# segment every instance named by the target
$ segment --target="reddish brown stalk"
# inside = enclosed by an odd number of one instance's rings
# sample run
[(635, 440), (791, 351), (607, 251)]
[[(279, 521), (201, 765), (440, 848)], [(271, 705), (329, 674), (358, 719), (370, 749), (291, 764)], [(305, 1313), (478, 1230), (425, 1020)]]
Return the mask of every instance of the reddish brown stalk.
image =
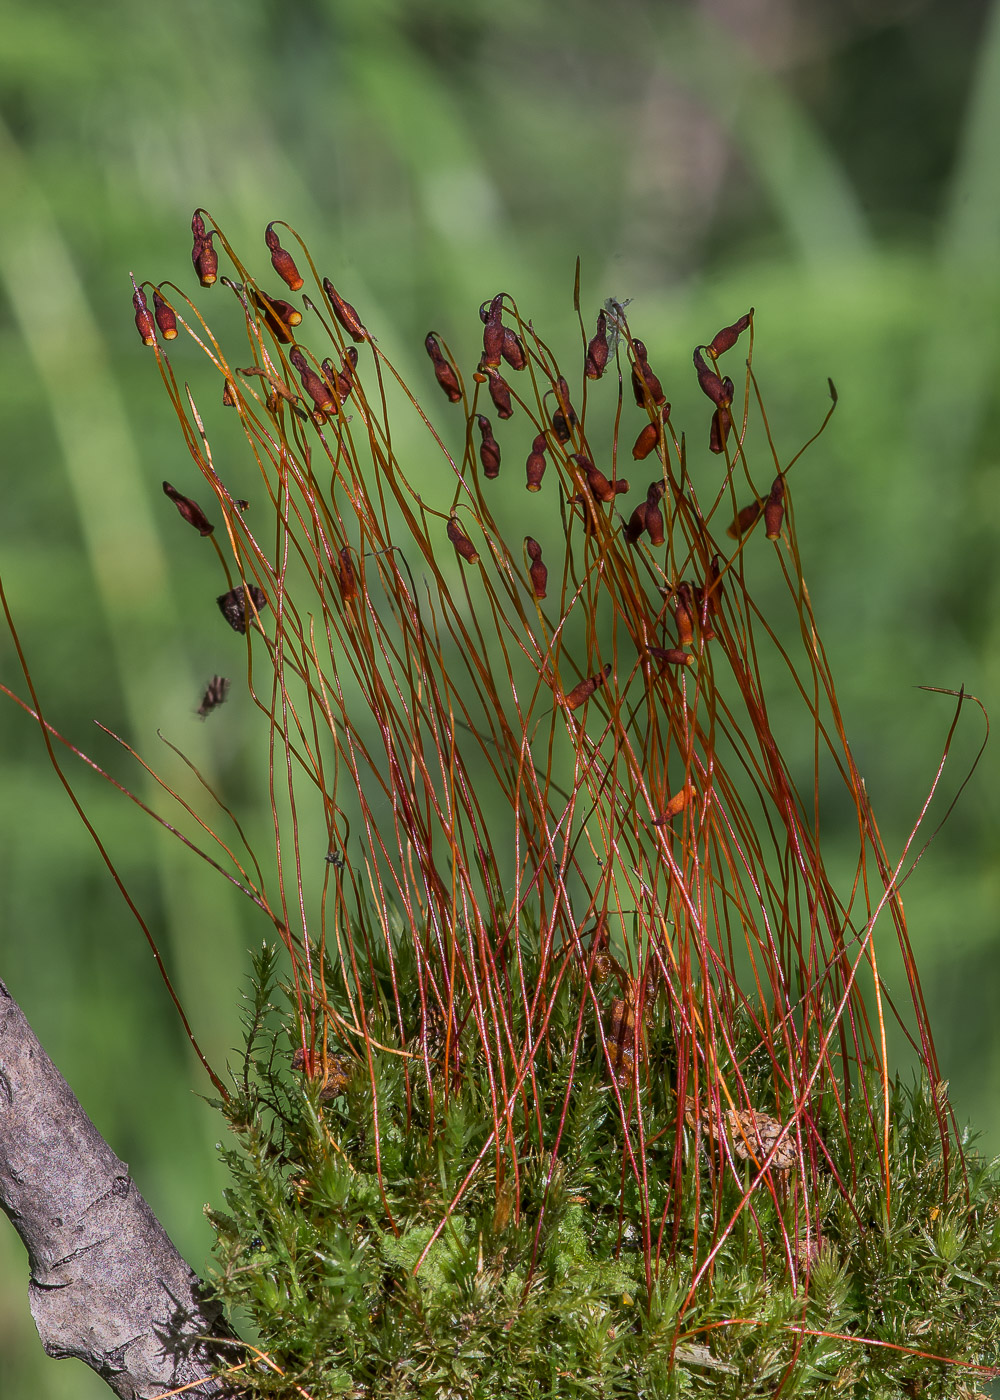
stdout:
[[(634, 1192), (648, 1280), (677, 1246), (683, 1192), (698, 1223), (690, 1277), (703, 1278), (742, 1214), (762, 1242), (763, 1201), (808, 1214), (833, 1164), (816, 1105), (825, 1094), (842, 1122), (859, 1092), (884, 1153), (888, 1072), (882, 1039), (896, 1016), (930, 1072), (937, 1067), (898, 895), (899, 872), (882, 848), (847, 742), (801, 574), (789, 462), (752, 467), (743, 449), (757, 388), (748, 369), (745, 401), (716, 363), (754, 323), (747, 312), (694, 352), (695, 379), (713, 405), (712, 434), (696, 478), (643, 342), (633, 338), (621, 308), (600, 312), (573, 386), (509, 293), (472, 308), (467, 358), (454, 357), (432, 332), (423, 343), (451, 409), (438, 433), (351, 306), (309, 264), (317, 299), (286, 352), (291, 312), (260, 289), (218, 234), (242, 281), (230, 284), (244, 309), (252, 365), (236, 371), (196, 312), (184, 328), (204, 350), (246, 435), (253, 510), (246, 517), (217, 475), (203, 422), (172, 376), (163, 329), (149, 343), (228, 540), (226, 614), (246, 649), (250, 692), (268, 722), (280, 923), (298, 1002), (303, 1067), (325, 1075), (328, 1037), (369, 1068), (374, 1134), (380, 1129), (372, 1008), (364, 1003), (376, 964), (389, 967), (386, 997), (412, 1086), (422, 1074), (432, 1096), (432, 1134), (470, 1062), (483, 1066), (489, 1136), (449, 1205), (448, 1215), (483, 1172), (502, 1184), (529, 1140), (558, 1157), (576, 1080), (550, 1122), (539, 1087), (554, 1010), (569, 986), (576, 1001), (569, 1057), (606, 1076), (620, 1146), (623, 1200)], [(856, 888), (838, 894), (824, 870), (817, 817), (822, 769), (858, 811)], [(673, 1214), (649, 1201), (649, 1084), (669, 1072), (676, 1117), (667, 1134)], [(814, 745), (813, 770), (787, 764), (767, 696), (776, 671), (786, 676)], [(875, 921), (879, 940), (895, 939), (905, 958), (911, 1005), (892, 1007), (881, 985)], [(315, 840), (303, 835), (307, 796), (325, 813), (328, 853), (322, 899), (315, 899)], [(608, 410), (610, 333), (628, 350), (632, 393)], [(502, 418), (527, 488), (499, 475), (500, 449), (478, 395)], [(646, 1014), (654, 1004), (674, 1046), (670, 1067), (650, 1064)], [(784, 1226), (778, 1267), (799, 1276), (795, 1227)], [(653, 466), (636, 490), (619, 475), (619, 453)], [(212, 239), (198, 213), (193, 226), (199, 272), (207, 271)], [(758, 1036), (756, 1079), (736, 1049), (745, 1026)], [(770, 569), (769, 615), (763, 616), (747, 579)], [(838, 1163), (833, 1185), (854, 1210), (853, 1164)], [(416, 989), (398, 985), (401, 938), (416, 969)], [(725, 1182), (739, 1182), (739, 1211), (722, 1210)], [(288, 268), (270, 224), (267, 237), (275, 269)], [(511, 528), (512, 493), (532, 518)], [(517, 416), (501, 365), (518, 374)], [(473, 374), (474, 396), (464, 400), (459, 362)], [(537, 966), (526, 964), (527, 933), (537, 937)], [(332, 942), (337, 952), (325, 971), (315, 953)], [(943, 1150), (952, 1150), (953, 1129), (941, 1112)]]

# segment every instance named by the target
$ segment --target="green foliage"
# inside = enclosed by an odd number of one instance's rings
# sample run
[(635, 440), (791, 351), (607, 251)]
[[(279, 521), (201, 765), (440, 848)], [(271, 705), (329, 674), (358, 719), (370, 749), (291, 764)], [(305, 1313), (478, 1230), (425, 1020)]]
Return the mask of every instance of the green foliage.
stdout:
[[(881, 1396), (971, 1395), (968, 1369), (940, 1358), (980, 1364), (994, 1358), (1000, 1334), (1000, 1164), (979, 1160), (967, 1142), (965, 1164), (943, 1161), (934, 1097), (928, 1084), (892, 1086), (889, 1210), (865, 1094), (854, 1084), (844, 1131), (831, 1096), (813, 1106), (832, 1157), (807, 1225), (792, 1173), (773, 1172), (774, 1192), (755, 1191), (750, 1208), (738, 1213), (748, 1180), (712, 1162), (677, 1113), (666, 1017), (654, 1016), (641, 1072), (650, 1216), (662, 1220), (662, 1237), (645, 1243), (634, 1222), (641, 1218), (633, 1173), (623, 1168), (620, 1123), (595, 1032), (588, 1028), (573, 1051), (571, 986), (564, 982), (533, 1080), (523, 1084), (523, 1130), (516, 1144), (491, 1142), (490, 1086), (473, 1061), (444, 1090), (442, 1066), (405, 1056), (388, 1016), (369, 1021), (368, 1053), (323, 1089), (290, 1066), (297, 1022), (272, 1003), (277, 957), (266, 947), (255, 961), (255, 986), (248, 1002), (246, 1060), (224, 1112), (234, 1139), (223, 1155), (230, 1178), (225, 1210), (208, 1212), (217, 1235), (216, 1289), (228, 1308), (250, 1315), (266, 1360), (252, 1360), (241, 1378), (253, 1395), (329, 1397), (711, 1396)], [(702, 1168), (702, 1197), (687, 1189), (675, 1219), (670, 1184), (679, 1121), (684, 1172)], [(539, 1148), (535, 1114), (558, 1114), (572, 1083), (557, 1156)], [(417, 1010), (414, 966), (396, 963), (402, 1002)], [(712, 1254), (712, 1263), (692, 1298), (691, 1282)], [(736, 1217), (731, 1229), (713, 1234), (712, 1220)], [(836, 1178), (851, 1183), (850, 1205)], [(866, 1097), (878, 1105), (874, 1079)]]
[[(776, 81), (748, 86), (712, 32), (699, 43), (650, 33), (651, 6), (529, 6), (467, 6), (454, 0), (351, 7), (249, 0), (215, 6), (8, 4), (3, 5), (4, 210), (3, 414), (7, 472), (3, 561), (51, 716), (80, 740), (94, 716), (136, 737), (148, 755), (156, 728), (218, 766), (227, 802), (267, 807), (242, 758), (248, 705), (231, 702), (222, 725), (201, 726), (193, 712), (204, 677), (229, 667), (217, 618), (199, 612), (205, 581), (182, 550), (166, 560), (160, 543), (174, 533), (158, 487), (178, 463), (173, 424), (164, 425), (123, 297), (129, 267), (156, 266), (191, 277), (175, 223), (207, 195), (254, 231), (278, 208), (304, 227), (322, 228), (403, 338), (414, 340), (472, 284), (480, 296), (500, 275), (535, 306), (547, 283), (562, 307), (568, 250), (606, 279), (600, 293), (639, 297), (663, 287), (661, 343), (680, 359), (697, 328), (728, 306), (756, 301), (781, 364), (788, 441), (812, 421), (811, 388), (831, 373), (849, 406), (800, 505), (814, 597), (829, 600), (826, 640), (852, 667), (840, 684), (867, 780), (893, 833), (907, 831), (924, 785), (914, 754), (933, 767), (938, 713), (910, 688), (919, 680), (966, 685), (987, 697), (996, 686), (995, 453), (986, 430), (997, 381), (996, 100), (996, 24), (984, 30), (984, 5), (786, 6), (787, 19), (739, 31)], [(30, 1010), (37, 1029), (191, 1261), (200, 1267), (206, 1233), (190, 1203), (210, 1197), (210, 1136), (190, 1087), (204, 1087), (140, 945), (25, 727), (7, 712), (0, 867), (7, 909), (4, 973)], [(997, 783), (971, 791), (936, 849), (932, 877), (910, 884), (908, 911), (956, 1101), (996, 1140), (1000, 1058), (991, 1020), (999, 989), (993, 864)], [(192, 862), (154, 874), (170, 856), (111, 794), (95, 793), (89, 809), (123, 855), (141, 904), (168, 928), (171, 968), (212, 1058), (232, 1045), (233, 970), (257, 933)], [(23, 1303), (26, 1261), (10, 1231), (2, 1259), (0, 1394), (58, 1397), (107, 1393), (97, 1377), (43, 1357)], [(818, 161), (794, 159), (811, 127), (823, 136), (846, 200), (872, 220), (866, 263), (840, 260), (842, 220), (808, 193)], [(715, 130), (730, 122), (745, 155), (721, 172)], [(685, 18), (710, 8), (667, 5)]]

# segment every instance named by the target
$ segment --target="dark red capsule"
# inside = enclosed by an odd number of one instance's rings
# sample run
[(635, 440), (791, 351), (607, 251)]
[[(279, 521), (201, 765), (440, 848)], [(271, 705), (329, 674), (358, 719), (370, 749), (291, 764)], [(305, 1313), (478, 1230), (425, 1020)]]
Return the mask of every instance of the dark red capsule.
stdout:
[[(643, 460), (650, 454), (657, 445), (660, 435), (659, 425), (652, 421), (640, 431), (633, 446), (632, 453), (634, 459)], [(665, 424), (671, 410), (671, 405), (667, 403), (662, 406), (660, 417)]]
[(763, 508), (766, 536), (768, 540), (776, 540), (780, 537), (784, 514), (784, 507), (783, 503), (785, 488), (784, 475), (779, 473), (773, 482), (769, 496)]
[(717, 333), (708, 347), (709, 353), (713, 359), (724, 353), (735, 345), (740, 335), (749, 326), (753, 311), (753, 307), (749, 312), (742, 316), (732, 325), (724, 328)]
[(289, 360), (299, 373), (303, 388), (313, 402), (319, 413), (336, 412), (336, 404), (331, 386), (327, 385), (322, 377), (313, 370), (300, 349), (296, 348), (289, 353)]
[(201, 211), (197, 209), (192, 219), (193, 246), (192, 251), (192, 261), (202, 286), (212, 286), (217, 279), (218, 269), (218, 256), (213, 246), (214, 230), (207, 233)]
[(646, 361), (642, 363), (642, 373), (645, 384), (653, 403), (658, 406), (662, 406), (667, 402), (659, 380)]
[(299, 273), (291, 254), (281, 246), (278, 236), (274, 231), (274, 222), (267, 225), (265, 232), (265, 242), (270, 252), (272, 265), (275, 271), (292, 291), (298, 291), (303, 285), (303, 279)]
[(489, 375), (489, 392), (497, 412), (498, 417), (502, 420), (509, 419), (513, 414), (510, 390), (509, 386), (497, 371)]
[(721, 569), (721, 555), (715, 554), (712, 558), (704, 586), (695, 591), (699, 610), (699, 623), (704, 641), (712, 640), (717, 635), (711, 621), (712, 616), (718, 613), (722, 596)]
[(252, 620), (253, 612), (247, 604), (251, 603), (258, 613), (267, 606), (266, 598), (262, 590), (255, 585), (245, 585), (233, 589), (217, 598), (217, 604), (225, 619), (234, 630), (242, 634), (246, 634), (248, 623), (248, 614)]
[(646, 528), (646, 502), (640, 502), (633, 511), (626, 525), (624, 533), (628, 543), (633, 545), (637, 543)]
[(179, 512), (186, 521), (199, 531), (202, 536), (208, 536), (212, 534), (215, 526), (210, 523), (197, 503), (183, 495), (168, 482), (164, 481), (161, 486), (164, 492), (175, 504)]
[(578, 453), (571, 458), (584, 473), (590, 493), (599, 501), (606, 503), (611, 501), (618, 495), (628, 491), (629, 483), (624, 479), (618, 479), (613, 482), (584, 454)]
[(429, 333), (425, 338), (425, 347), (432, 362), (437, 380), (445, 392), (449, 400), (454, 403), (462, 400), (462, 392), (457, 375), (453, 367), (445, 357), (433, 333)]
[(595, 380), (603, 376), (608, 360), (610, 351), (607, 335), (607, 315), (603, 309), (598, 316), (596, 333), (589, 342), (586, 353), (584, 370), (586, 378)]
[(347, 399), (351, 393), (354, 386), (354, 373), (358, 360), (358, 352), (354, 346), (347, 346), (340, 371), (335, 369), (332, 360), (326, 358), (322, 363), (321, 367), (327, 381), (331, 386), (335, 385), (341, 402)]
[(358, 363), (358, 352), (354, 346), (348, 346), (345, 351), (342, 364), (342, 368), (338, 377), (338, 382), (342, 389), (345, 398), (355, 384), (354, 373)]
[(582, 681), (565, 694), (564, 698), (567, 709), (574, 710), (582, 704), (602, 685), (606, 683), (612, 672), (612, 667), (610, 663), (604, 666), (600, 672)]
[(477, 422), (482, 439), (479, 451), (480, 460), (486, 477), (490, 479), (495, 479), (499, 475), (501, 457), (499, 446), (494, 437), (490, 421), (485, 414), (477, 414)]
[(323, 278), (323, 288), (336, 318), (344, 330), (359, 344), (368, 338), (366, 329), (361, 322), (357, 312), (354, 307), (339, 295), (329, 278)]
[(650, 484), (647, 494), (645, 517), (645, 527), (653, 546), (662, 546), (665, 540), (663, 516), (659, 506), (659, 502), (664, 494), (665, 486), (662, 480)]
[(545, 455), (547, 444), (545, 434), (541, 433), (534, 438), (531, 451), (528, 456), (526, 463), (526, 486), (529, 491), (537, 492), (540, 488), (547, 463)]
[(754, 524), (761, 514), (764, 500), (756, 500), (739, 510), (734, 522), (727, 528), (727, 534), (733, 538), (739, 538)]
[(350, 548), (346, 546), (340, 550), (338, 558), (338, 579), (342, 598), (345, 603), (351, 603), (358, 595), (358, 587)]
[(572, 428), (578, 423), (578, 419), (570, 401), (568, 385), (564, 377), (560, 376), (553, 387), (559, 407), (552, 415), (552, 423), (553, 431), (559, 442), (564, 444), (569, 441)]
[(154, 304), (154, 313), (157, 326), (161, 334), (165, 340), (171, 340), (177, 337), (178, 333), (176, 316), (173, 310), (162, 297), (158, 290), (154, 288), (153, 296)]
[(556, 410), (552, 416), (552, 430), (558, 441), (562, 444), (569, 442), (571, 434), (571, 430), (562, 411)]
[[(733, 426), (733, 422), (730, 410), (727, 405), (720, 405), (715, 411), (712, 418), (709, 447), (713, 453), (720, 454), (724, 451), (728, 436)], [(726, 383), (731, 385), (731, 381), (727, 380)]]
[(657, 424), (649, 423), (640, 431), (632, 448), (632, 455), (635, 460), (644, 460), (653, 450), (658, 442), (659, 430)]
[(264, 315), (265, 323), (280, 344), (291, 344), (294, 340), (293, 328), (302, 322), (302, 314), (288, 302), (277, 298), (272, 298), (252, 286), (248, 289), (252, 301)]
[(682, 649), (691, 646), (693, 639), (693, 600), (689, 584), (682, 583), (677, 586), (674, 613), (677, 626), (679, 644)]
[(501, 353), (503, 358), (514, 371), (521, 371), (526, 367), (527, 359), (523, 344), (518, 335), (510, 327), (505, 327)]
[(649, 650), (650, 655), (660, 663), (661, 667), (671, 665), (690, 665), (693, 661), (693, 656), (682, 648), (662, 648), (651, 646)]
[(301, 324), (303, 318), (301, 312), (290, 303), (281, 298), (267, 297), (267, 301), (278, 317), (288, 326), (294, 328)]
[(480, 315), (484, 322), (483, 351), (482, 363), (488, 367), (498, 367), (501, 359), (504, 340), (504, 328), (502, 322), (502, 313), (503, 293), (494, 297), (489, 305), (489, 311), (484, 315), (485, 302), (480, 309)]
[(665, 397), (660, 382), (648, 364), (646, 345), (640, 340), (634, 340), (635, 363), (632, 368), (631, 379), (636, 406), (645, 407), (647, 394), (658, 408), (665, 404)]
[(699, 347), (693, 351), (693, 359), (698, 378), (699, 384), (705, 394), (715, 403), (716, 407), (728, 407), (732, 401), (732, 388), (727, 395), (726, 383), (731, 385), (732, 381), (723, 379), (706, 363)]
[(447, 533), (458, 554), (469, 564), (478, 563), (479, 556), (472, 542), (458, 524), (454, 517), (450, 517), (447, 523)]
[(135, 323), (143, 342), (146, 346), (151, 347), (156, 344), (155, 322), (152, 314), (149, 310), (144, 292), (135, 282), (133, 276), (132, 281), (134, 289), (133, 304), (135, 311)]
[(542, 559), (542, 552), (540, 544), (531, 537), (526, 537), (524, 543), (528, 557), (531, 562), (529, 568), (529, 575), (531, 579), (534, 597), (539, 601), (546, 597), (548, 571)]

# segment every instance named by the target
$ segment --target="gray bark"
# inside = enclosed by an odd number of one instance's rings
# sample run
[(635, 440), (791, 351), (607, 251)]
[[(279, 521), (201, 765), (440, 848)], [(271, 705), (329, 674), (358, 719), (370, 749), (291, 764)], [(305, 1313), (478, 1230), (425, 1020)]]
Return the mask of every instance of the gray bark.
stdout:
[(44, 1348), (53, 1357), (77, 1356), (96, 1371), (122, 1400), (146, 1400), (196, 1382), (189, 1395), (228, 1397), (237, 1393), (211, 1377), (216, 1349), (208, 1338), (233, 1336), (220, 1321), (218, 1308), (202, 1300), (198, 1278), (185, 1263), (131, 1179), (128, 1168), (105, 1142), (36, 1038), (21, 1009), (0, 980), (0, 1203), (24, 1242), (30, 1263), (29, 1304)]

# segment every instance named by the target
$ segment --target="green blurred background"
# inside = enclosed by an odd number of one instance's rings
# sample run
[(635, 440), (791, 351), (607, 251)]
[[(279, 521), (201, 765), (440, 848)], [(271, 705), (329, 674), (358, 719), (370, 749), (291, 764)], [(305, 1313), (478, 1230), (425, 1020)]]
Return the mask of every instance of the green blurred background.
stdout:
[[(262, 731), (243, 696), (203, 726), (192, 713), (211, 673), (239, 674), (243, 648), (204, 601), (222, 589), (208, 553), (159, 492), (164, 476), (197, 496), (195, 473), (132, 319), (128, 272), (193, 288), (188, 233), (191, 209), (207, 205), (245, 257), (265, 269), (262, 229), (272, 217), (290, 220), (386, 346), (407, 346), (417, 385), (435, 412), (441, 404), (419, 347), (432, 324), (475, 357), (478, 302), (504, 286), (544, 333), (570, 331), (573, 262), (582, 255), (586, 306), (631, 296), (633, 320), (683, 424), (700, 405), (689, 349), (753, 304), (757, 310), (757, 366), (781, 452), (787, 457), (820, 422), (830, 374), (842, 399), (832, 425), (792, 478), (802, 554), (850, 734), (891, 854), (898, 853), (935, 773), (952, 703), (915, 687), (964, 685), (1000, 714), (997, 606), (1000, 470), (992, 432), (1000, 361), (1000, 6), (975, 0), (571, 0), (559, 5), (471, 0), (174, 0), (168, 5), (0, 0), (0, 411), (4, 464), (0, 565), (47, 717), (128, 783), (148, 793), (138, 769), (92, 725), (99, 717), (184, 783), (157, 727), (205, 769), (266, 840), (264, 794), (247, 756)], [(7, 701), (0, 705), (0, 969), (41, 1038), (188, 1258), (202, 1270), (210, 1244), (201, 1203), (221, 1197), (207, 1084), (187, 1048), (143, 940), (48, 765), (36, 729)], [(991, 751), (905, 893), (912, 934), (955, 1107), (1000, 1151), (1000, 1083), (997, 757)], [(70, 773), (162, 948), (198, 1034), (216, 1064), (236, 1046), (245, 949), (269, 931), (212, 876), (77, 765)], [(46, 1361), (27, 1315), (25, 1253), (9, 1228), (0, 1231), (0, 1395), (52, 1400), (108, 1394), (81, 1366)], [(944, 784), (950, 794), (981, 741), (982, 722), (969, 710)], [(193, 350), (177, 351), (178, 370), (218, 392)], [(23, 691), (11, 643), (0, 636), (0, 679)]]

